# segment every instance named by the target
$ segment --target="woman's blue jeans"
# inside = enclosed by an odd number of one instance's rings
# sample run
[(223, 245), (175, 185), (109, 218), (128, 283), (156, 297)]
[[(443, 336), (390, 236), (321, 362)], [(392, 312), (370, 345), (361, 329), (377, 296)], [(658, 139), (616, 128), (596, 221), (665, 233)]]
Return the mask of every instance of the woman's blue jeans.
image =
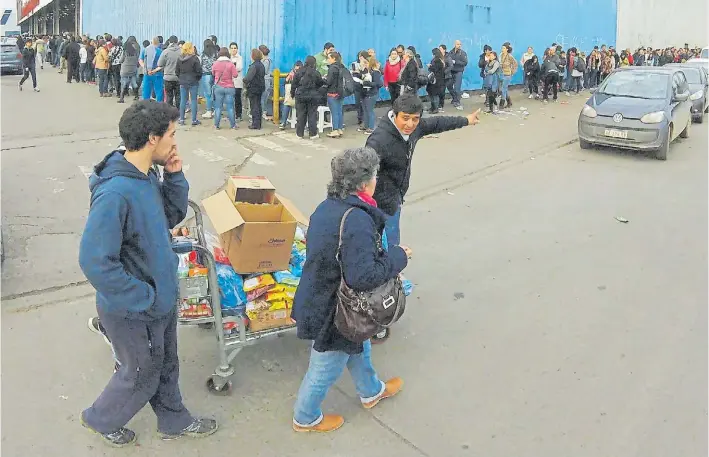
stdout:
[(99, 93), (104, 94), (108, 92), (108, 71), (105, 69), (97, 69), (98, 83)]
[(214, 125), (219, 128), (222, 113), (223, 105), (226, 104), (226, 108), (229, 121), (232, 128), (236, 127), (234, 104), (235, 100), (235, 88), (226, 88), (216, 85), (214, 88), (214, 93), (215, 97), (214, 104), (215, 111), (214, 116)]
[(283, 105), (281, 116), (282, 116), (281, 123), (284, 127), (288, 124), (288, 119), (290, 115), (292, 108), (292, 107), (287, 105)]
[(180, 103), (180, 120), (183, 121), (185, 120), (185, 116), (186, 106), (188, 94), (189, 94), (191, 111), (192, 117), (192, 122), (197, 123), (198, 99), (197, 101), (198, 85), (188, 86), (180, 85), (180, 94), (181, 98)]
[(512, 76), (508, 76), (504, 75), (502, 78), (501, 91), (501, 96), (503, 100), (506, 100), (508, 96), (508, 87), (509, 87)]
[(332, 97), (328, 95), (327, 99), (327, 103), (331, 113), (333, 127), (333, 130), (343, 130), (343, 100), (336, 97)]
[(273, 104), (268, 102), (270, 97), (271, 99), (273, 92), (273, 79), (267, 78), (265, 80), (266, 88), (261, 97), (261, 103), (263, 112), (267, 116), (273, 116)]
[(377, 96), (372, 94), (371, 96), (364, 96), (361, 101), (364, 117), (363, 115), (364, 124), (367, 129), (373, 130), (375, 127), (375, 107)]
[(330, 388), (341, 376), (346, 366), (353, 380), (357, 392), (362, 402), (366, 403), (373, 400), (384, 391), (385, 385), (378, 377), (371, 360), (371, 343), (368, 339), (363, 345), (363, 353), (352, 355), (339, 351), (318, 352), (311, 348), (309, 367), (299, 389), (294, 409), (294, 421), (297, 425), (306, 426), (313, 426), (322, 421), (323, 415), (321, 406)]
[(213, 75), (204, 73), (200, 81), (200, 90), (202, 94), (206, 101), (206, 111), (213, 111), (212, 87), (213, 83)]

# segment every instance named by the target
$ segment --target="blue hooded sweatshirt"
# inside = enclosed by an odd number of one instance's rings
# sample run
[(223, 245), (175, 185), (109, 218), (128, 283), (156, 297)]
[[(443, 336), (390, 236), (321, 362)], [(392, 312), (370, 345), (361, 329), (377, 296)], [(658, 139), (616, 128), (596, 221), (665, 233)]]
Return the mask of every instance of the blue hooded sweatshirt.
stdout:
[(107, 313), (128, 319), (151, 320), (164, 316), (175, 310), (178, 296), (177, 267), (178, 263), (177, 255), (172, 251), (169, 230), (183, 220), (187, 211), (189, 186), (182, 172), (164, 174), (162, 183), (153, 168), (146, 175), (124, 158), (122, 150), (112, 152), (96, 165), (89, 181), (91, 196), (90, 210), (80, 245), (79, 260), (82, 271), (97, 292), (97, 307)]

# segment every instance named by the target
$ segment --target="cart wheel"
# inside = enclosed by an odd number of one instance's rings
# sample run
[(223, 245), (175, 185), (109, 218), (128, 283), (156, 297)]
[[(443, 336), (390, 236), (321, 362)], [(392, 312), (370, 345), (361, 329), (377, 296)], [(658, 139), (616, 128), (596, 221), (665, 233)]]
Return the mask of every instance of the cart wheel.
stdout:
[(374, 344), (379, 344), (383, 343), (389, 338), (390, 334), (390, 330), (391, 329), (387, 328), (386, 329), (371, 338), (371, 343)]
[(202, 329), (210, 330), (214, 327), (214, 323), (210, 322), (206, 323), (198, 324), (198, 327)]
[(213, 377), (209, 377), (206, 383), (206, 386), (209, 392), (215, 395), (221, 396), (225, 396), (230, 395), (232, 388), (232, 382), (228, 380), (221, 386), (217, 386), (214, 381)]

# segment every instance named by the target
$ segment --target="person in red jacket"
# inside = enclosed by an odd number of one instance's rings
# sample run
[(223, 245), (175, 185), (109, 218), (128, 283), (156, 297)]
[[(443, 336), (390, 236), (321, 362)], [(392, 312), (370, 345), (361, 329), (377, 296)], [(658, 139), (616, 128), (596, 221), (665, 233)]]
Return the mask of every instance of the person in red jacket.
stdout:
[(383, 82), (384, 86), (388, 89), (391, 98), (392, 106), (396, 99), (400, 93), (399, 75), (405, 66), (403, 60), (399, 55), (396, 48), (392, 48), (388, 59), (385, 65), (383, 77), (384, 81)]

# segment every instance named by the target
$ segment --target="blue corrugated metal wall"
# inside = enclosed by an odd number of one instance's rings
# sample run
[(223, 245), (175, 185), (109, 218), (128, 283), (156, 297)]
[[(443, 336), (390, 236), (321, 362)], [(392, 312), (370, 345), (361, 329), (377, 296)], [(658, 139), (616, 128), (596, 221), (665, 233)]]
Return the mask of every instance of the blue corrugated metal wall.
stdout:
[[(379, 61), (384, 61), (391, 48), (399, 44), (414, 45), (426, 64), (431, 60), (431, 49), (443, 43), (451, 47), (456, 39), (461, 40), (471, 62), (464, 75), (463, 88), (480, 88), (481, 83), (477, 61), (484, 45), (489, 44), (499, 53), (502, 43), (509, 41), (513, 47), (513, 54), (518, 60), (530, 45), (540, 54), (554, 41), (567, 48), (574, 46), (583, 50), (592, 49), (594, 45), (615, 44), (617, 0), (434, 0), (284, 0), (284, 42), (280, 61), (290, 63), (321, 51), (325, 42), (332, 41), (348, 63), (352, 61), (359, 50), (374, 47)], [(512, 82), (521, 83), (523, 75), (520, 70)]]
[[(94, 35), (107, 32), (126, 37), (133, 34), (141, 41), (157, 35), (169, 36), (173, 34), (196, 43), (199, 49), (206, 36), (216, 34), (221, 45), (237, 40), (246, 61), (251, 48), (265, 43), (272, 51), (271, 56), (276, 66), (286, 71), (297, 60), (322, 51), (323, 43), (332, 41), (349, 64), (360, 49), (376, 48), (379, 60), (384, 61), (391, 47), (398, 44), (415, 45), (425, 63), (431, 60), (431, 48), (443, 43), (451, 47), (456, 39), (460, 39), (469, 56), (470, 63), (464, 75), (463, 88), (479, 88), (481, 83), (476, 61), (486, 43), (499, 50), (503, 42), (510, 41), (514, 49), (513, 54), (518, 60), (529, 45), (539, 53), (553, 42), (561, 43), (564, 49), (574, 46), (587, 51), (595, 45), (614, 44), (616, 33), (617, 0), (384, 0), (83, 0), (83, 32)], [(513, 83), (522, 82), (522, 71), (516, 74)]]
[(126, 37), (133, 35), (141, 42), (161, 34), (166, 40), (171, 35), (175, 35), (182, 39), (195, 43), (201, 52), (203, 41), (210, 35), (217, 35), (220, 46), (227, 46), (232, 41), (237, 42), (246, 64), (252, 48), (265, 44), (272, 50), (271, 56), (274, 60), (278, 58), (280, 45), (283, 39), (283, 0), (82, 0), (83, 32), (94, 36), (105, 33)]

